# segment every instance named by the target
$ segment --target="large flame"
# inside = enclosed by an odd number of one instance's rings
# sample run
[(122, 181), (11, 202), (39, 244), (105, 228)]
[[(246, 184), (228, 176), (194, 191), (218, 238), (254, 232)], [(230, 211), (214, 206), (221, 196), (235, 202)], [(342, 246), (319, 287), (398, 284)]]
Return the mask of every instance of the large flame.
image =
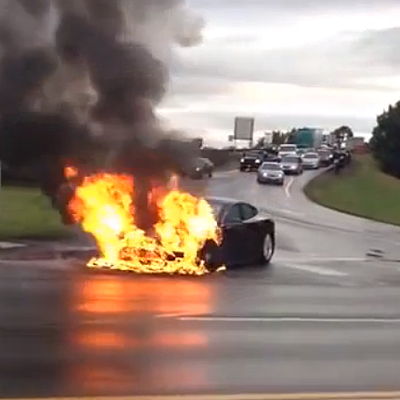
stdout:
[[(100, 257), (89, 260), (88, 267), (127, 270), (144, 273), (157, 273), (201, 275), (208, 272), (203, 261), (199, 259), (199, 252), (209, 239), (219, 244), (219, 229), (211, 207), (207, 201), (179, 190), (177, 178), (173, 176), (168, 187), (154, 187), (149, 194), (149, 205), (155, 207), (159, 220), (154, 226), (154, 233), (147, 234), (135, 225), (135, 212), (133, 201), (135, 194), (133, 178), (127, 175), (101, 173), (95, 175), (84, 177), (68, 205), (69, 210), (75, 221), (81, 223), (84, 230), (95, 237), (100, 253)], [(67, 167), (66, 176), (75, 176), (75, 169)]]

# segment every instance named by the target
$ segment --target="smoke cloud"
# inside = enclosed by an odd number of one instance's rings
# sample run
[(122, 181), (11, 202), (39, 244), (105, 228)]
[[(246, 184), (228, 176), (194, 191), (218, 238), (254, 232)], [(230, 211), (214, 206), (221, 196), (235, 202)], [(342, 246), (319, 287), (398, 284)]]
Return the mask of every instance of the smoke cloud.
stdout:
[[(163, 178), (168, 172), (179, 170), (192, 154), (179, 138), (170, 137), (162, 128), (154, 113), (154, 109), (166, 93), (168, 85), (168, 62), (175, 46), (193, 46), (202, 41), (203, 20), (190, 11), (183, 0), (2, 0), (0, 5), (0, 159), (9, 166), (35, 165), (40, 171), (42, 189), (52, 196), (62, 182), (62, 169), (67, 161), (93, 169), (97, 168), (133, 173), (137, 190), (141, 189), (142, 195), (138, 202), (145, 215), (147, 193), (151, 180)], [(102, 154), (101, 161), (93, 162), (93, 154)], [(149, 215), (142, 220), (151, 220)]]

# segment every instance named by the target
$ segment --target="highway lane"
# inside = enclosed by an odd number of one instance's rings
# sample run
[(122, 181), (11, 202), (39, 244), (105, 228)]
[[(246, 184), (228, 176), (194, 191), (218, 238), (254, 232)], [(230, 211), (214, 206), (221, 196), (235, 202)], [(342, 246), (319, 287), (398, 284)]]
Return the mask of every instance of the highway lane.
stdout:
[(231, 174), (225, 173), (216, 178), (216, 182), (211, 183), (207, 189), (208, 193), (215, 195), (232, 196), (255, 203), (259, 207), (267, 209), (277, 220), (281, 251), (286, 250), (299, 253), (297, 257), (307, 256), (305, 257), (362, 258), (371, 250), (379, 249), (385, 252), (386, 258), (400, 260), (400, 228), (351, 216), (322, 207), (311, 202), (306, 198), (303, 192), (304, 185), (313, 177), (320, 173), (320, 171), (306, 171), (301, 176), (287, 177), (284, 188), (270, 185), (258, 185), (253, 173), (240, 173), (232, 170)]
[(145, 394), (361, 391), (398, 390), (400, 385), (400, 309), (400, 264), (364, 256), (370, 246), (395, 241), (395, 228), (375, 224), (316, 208), (302, 197), (301, 188), (313, 172), (306, 173), (284, 188), (257, 185), (254, 175), (235, 172), (220, 172), (205, 185), (195, 182), (201, 192), (253, 201), (276, 216), (278, 231), (278, 250), (270, 269), (253, 268), (198, 278), (169, 278), (137, 276), (84, 270), (82, 263), (62, 260), (20, 263), (0, 262), (0, 396), (89, 396)]
[(399, 287), (382, 287), (370, 286), (350, 288), (310, 281), (299, 284), (291, 274), (282, 272), (277, 279), (272, 279), (267, 271), (248, 272), (240, 271), (230, 275), (217, 275), (200, 278), (153, 278), (81, 271), (77, 268), (61, 268), (61, 264), (47, 267), (1, 264), (0, 309), (0, 393), (1, 397), (22, 396), (85, 396), (150, 394), (348, 391), (357, 390), (395, 390), (399, 387), (400, 335)]

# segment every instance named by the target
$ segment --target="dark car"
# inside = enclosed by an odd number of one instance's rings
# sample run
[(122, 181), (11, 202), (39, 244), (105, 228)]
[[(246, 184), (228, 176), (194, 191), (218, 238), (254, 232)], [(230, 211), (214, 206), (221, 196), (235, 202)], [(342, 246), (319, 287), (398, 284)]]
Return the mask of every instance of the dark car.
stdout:
[(275, 250), (275, 222), (271, 217), (262, 213), (253, 205), (238, 200), (215, 197), (206, 198), (213, 209), (222, 233), (222, 241), (219, 246), (215, 243), (211, 241), (206, 243), (199, 257), (204, 260), (206, 268), (213, 272), (224, 264), (227, 268), (238, 266), (269, 265)]
[(281, 162), (283, 172), (288, 175), (290, 174), (294, 174), (298, 175), (302, 173), (303, 173), (303, 166), (302, 159), (300, 156), (294, 155), (291, 155), (284, 157)]
[(331, 165), (333, 161), (333, 154), (331, 150), (323, 148), (325, 149), (320, 149), (317, 151), (320, 157), (320, 164), (323, 168), (324, 167)]
[(253, 152), (249, 152), (244, 154), (240, 160), (240, 165), (239, 167), (240, 171), (247, 171), (245, 170), (253, 171), (257, 170), (260, 166), (264, 160), (265, 157), (262, 151), (253, 151)]
[(192, 165), (188, 174), (192, 179), (201, 179), (206, 176), (211, 177), (212, 177), (214, 169), (214, 165), (209, 159), (205, 158), (198, 158)]

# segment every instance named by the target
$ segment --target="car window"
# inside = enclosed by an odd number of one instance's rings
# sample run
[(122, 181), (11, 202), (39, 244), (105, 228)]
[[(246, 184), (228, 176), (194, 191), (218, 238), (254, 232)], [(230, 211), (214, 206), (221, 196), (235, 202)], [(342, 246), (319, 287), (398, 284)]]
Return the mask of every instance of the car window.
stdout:
[(256, 158), (260, 157), (260, 153), (256, 152), (248, 152), (250, 153), (246, 153), (245, 156), (246, 157)]
[(240, 203), (241, 212), (241, 216), (243, 221), (249, 220), (250, 219), (254, 217), (258, 214), (258, 210), (253, 206), (249, 205), (251, 204), (242, 203), (241, 205)]
[(239, 206), (239, 204), (234, 204), (234, 205), (230, 207), (229, 211), (227, 213), (224, 218), (224, 222), (227, 223), (232, 223), (237, 222), (242, 220), (241, 215), (241, 210)]
[(263, 163), (261, 167), (262, 170), (281, 170), (281, 168), (280, 164), (274, 163)]

